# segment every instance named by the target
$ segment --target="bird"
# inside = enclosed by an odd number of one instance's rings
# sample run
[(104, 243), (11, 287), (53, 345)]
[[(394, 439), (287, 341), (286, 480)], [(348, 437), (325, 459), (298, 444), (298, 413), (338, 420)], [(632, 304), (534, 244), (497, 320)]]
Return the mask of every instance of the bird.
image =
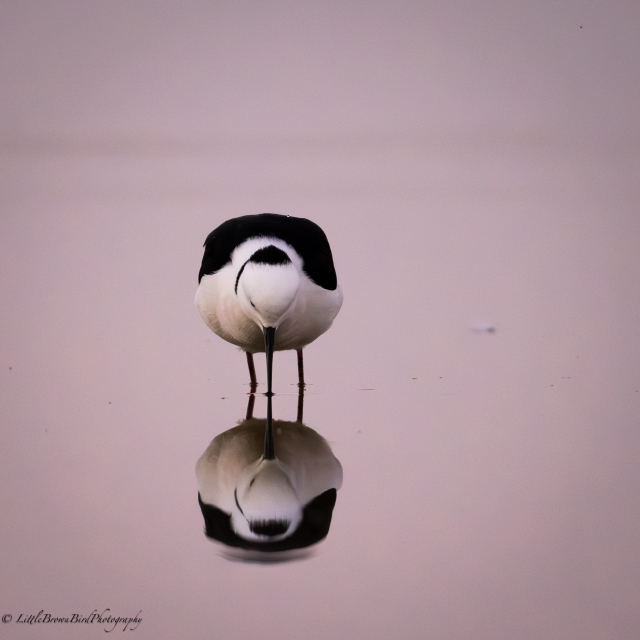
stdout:
[(267, 366), (267, 396), (272, 394), (273, 351), (296, 350), (298, 362), (298, 386), (304, 386), (304, 367), (302, 349), (329, 329), (341, 307), (343, 299), (342, 289), (338, 284), (330, 246), (325, 234), (318, 225), (307, 219), (273, 213), (264, 213), (228, 219), (206, 237), (195, 302), (200, 315), (211, 330), (225, 340), (239, 347), (246, 352), (252, 390), (257, 386), (253, 354), (265, 351)]

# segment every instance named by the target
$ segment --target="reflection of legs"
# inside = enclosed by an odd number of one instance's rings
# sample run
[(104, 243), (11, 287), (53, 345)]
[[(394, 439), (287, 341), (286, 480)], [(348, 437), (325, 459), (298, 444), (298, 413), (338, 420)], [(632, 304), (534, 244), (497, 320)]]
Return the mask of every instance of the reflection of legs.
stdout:
[(304, 391), (304, 384), (299, 386), (298, 398), (297, 415), (297, 422), (302, 424), (303, 420), (303, 413)]
[(253, 419), (253, 411), (255, 403), (255, 394), (257, 387), (257, 383), (251, 383), (250, 390), (247, 410), (246, 419), (247, 420)]
[(250, 378), (251, 385), (257, 385), (257, 381), (255, 371), (253, 356), (248, 350), (246, 353), (248, 368), (249, 368)]

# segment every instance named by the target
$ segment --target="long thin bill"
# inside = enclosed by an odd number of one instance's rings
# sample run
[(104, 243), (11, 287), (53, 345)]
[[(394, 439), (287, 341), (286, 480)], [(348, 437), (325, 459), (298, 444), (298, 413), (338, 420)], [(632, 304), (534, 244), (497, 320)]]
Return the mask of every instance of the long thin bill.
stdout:
[(267, 393), (270, 397), (272, 393), (272, 378), (273, 358), (275, 335), (276, 327), (263, 327), (265, 345), (267, 372)]
[(265, 435), (265, 440), (264, 459), (275, 459), (273, 436), (272, 401), (272, 375), (273, 355), (275, 336), (275, 327), (266, 327), (264, 330), (265, 348), (267, 365), (267, 421)]

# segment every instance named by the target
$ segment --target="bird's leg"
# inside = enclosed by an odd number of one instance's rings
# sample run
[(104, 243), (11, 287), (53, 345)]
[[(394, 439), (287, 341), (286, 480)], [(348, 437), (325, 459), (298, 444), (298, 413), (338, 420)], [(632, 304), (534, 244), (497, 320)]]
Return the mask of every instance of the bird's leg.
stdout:
[(254, 364), (253, 355), (248, 351), (246, 352), (247, 362), (248, 366), (250, 375), (250, 381), (252, 389), (251, 393), (255, 392), (254, 386), (257, 386), (257, 382)]
[(257, 383), (252, 383), (250, 387), (250, 391), (249, 396), (246, 416), (246, 420), (249, 420), (253, 418), (253, 413), (255, 402), (255, 394), (257, 387)]
[(298, 386), (302, 389), (305, 385), (304, 379), (304, 375), (303, 354), (302, 349), (298, 349), (297, 352), (298, 374), (299, 378)]
[(300, 385), (299, 388), (298, 394), (297, 417), (297, 422), (301, 424), (303, 423), (303, 413), (304, 391), (304, 385)]
[(254, 364), (253, 357), (251, 353), (247, 351), (246, 353), (248, 366), (250, 375), (250, 390), (247, 410), (246, 419), (248, 420), (253, 418), (253, 411), (255, 403), (255, 393), (257, 389), (257, 383)]
[(248, 366), (250, 375), (250, 388), (248, 404), (246, 418), (248, 420), (253, 418), (253, 411), (255, 403), (255, 393), (257, 389), (257, 382), (254, 365), (253, 356), (250, 352), (246, 351), (247, 362)]

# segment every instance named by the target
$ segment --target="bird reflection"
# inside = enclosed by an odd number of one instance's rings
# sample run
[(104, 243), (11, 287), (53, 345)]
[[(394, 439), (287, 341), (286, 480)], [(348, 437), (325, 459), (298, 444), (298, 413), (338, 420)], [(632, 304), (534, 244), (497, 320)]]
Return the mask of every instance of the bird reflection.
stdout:
[(312, 429), (302, 423), (304, 388), (299, 389), (297, 421), (272, 420), (272, 397), (268, 396), (267, 420), (254, 418), (255, 386), (251, 388), (246, 418), (235, 427), (217, 435), (195, 465), (199, 491), (199, 502), (205, 521), (206, 536), (225, 544), (225, 555), (236, 559), (266, 561), (293, 559), (307, 554), (302, 551), (323, 540), (328, 533), (338, 490), (342, 484), (342, 468), (325, 439)]

